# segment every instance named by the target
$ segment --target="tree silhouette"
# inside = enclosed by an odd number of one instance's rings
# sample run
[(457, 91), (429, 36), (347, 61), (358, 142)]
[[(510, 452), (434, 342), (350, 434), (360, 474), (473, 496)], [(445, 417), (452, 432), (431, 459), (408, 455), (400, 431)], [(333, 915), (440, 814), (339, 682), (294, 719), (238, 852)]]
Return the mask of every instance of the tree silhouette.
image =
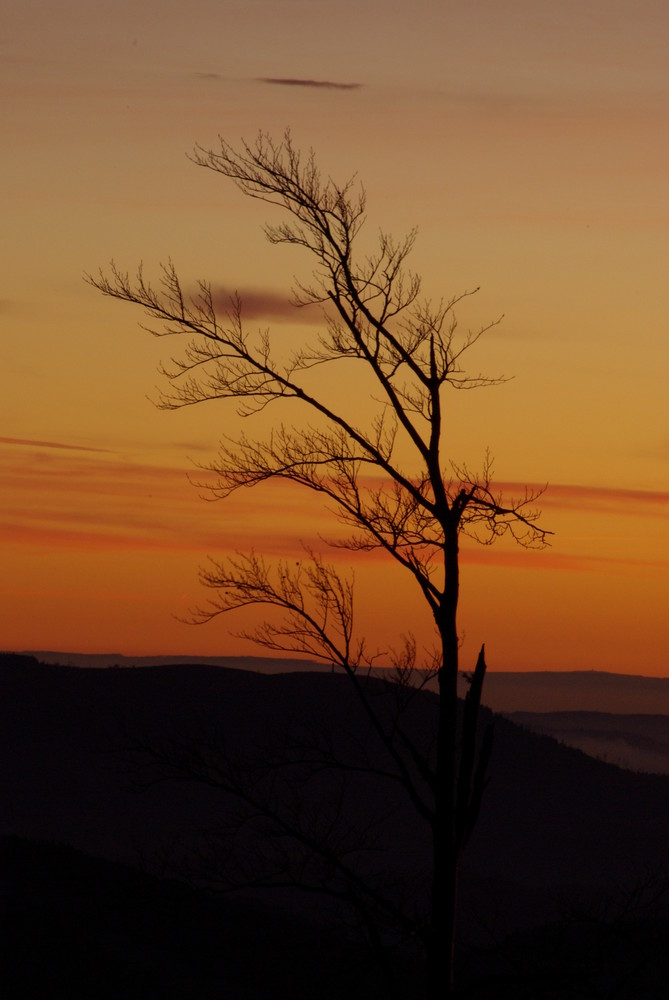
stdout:
[[(267, 408), (303, 413), (296, 423), (277, 422), (267, 437), (226, 437), (208, 471), (214, 474), (211, 495), (224, 499), (239, 489), (274, 479), (286, 479), (323, 497), (347, 532), (330, 541), (339, 548), (384, 551), (414, 582), (432, 615), (435, 651), (421, 663), (411, 633), (394, 657), (398, 711), (382, 718), (364, 680), (376, 656), (354, 630), (354, 585), (310, 549), (297, 564), (284, 561), (272, 566), (255, 553), (210, 562), (201, 577), (213, 597), (194, 614), (199, 622), (245, 607), (269, 606), (270, 619), (245, 635), (267, 649), (303, 653), (337, 665), (349, 676), (371, 727), (390, 758), (393, 776), (431, 832), (432, 872), (429, 912), (421, 919), (407, 909), (398, 914), (425, 948), (429, 1000), (453, 993), (453, 964), (459, 860), (475, 823), (483, 791), (492, 735), (488, 732), (477, 752), (477, 717), (486, 666), (483, 646), (470, 680), (461, 731), (458, 727), (459, 640), (456, 617), (459, 593), (459, 540), (462, 533), (486, 545), (507, 533), (523, 546), (544, 546), (547, 532), (538, 525), (537, 491), (506, 500), (494, 489), (491, 458), (486, 453), (479, 473), (448, 455), (444, 413), (446, 392), (492, 386), (505, 380), (467, 371), (464, 357), (499, 320), (472, 331), (460, 331), (455, 311), (472, 292), (434, 303), (421, 297), (421, 280), (406, 267), (416, 233), (398, 242), (382, 231), (372, 251), (358, 249), (366, 211), (365, 191), (352, 179), (341, 186), (319, 172), (313, 153), (303, 158), (287, 131), (280, 143), (265, 134), (236, 150), (222, 138), (218, 149), (195, 148), (193, 162), (233, 180), (244, 194), (282, 210), (282, 221), (265, 226), (267, 240), (307, 250), (314, 265), (311, 280), (294, 287), (294, 305), (321, 307), (321, 331), (290, 352), (266, 332), (250, 332), (244, 321), (242, 300), (235, 294), (221, 316), (211, 284), (202, 280), (189, 295), (171, 262), (163, 266), (159, 284), (151, 284), (140, 267), (134, 278), (114, 265), (87, 280), (104, 294), (145, 308), (156, 336), (177, 335), (187, 339), (184, 351), (162, 369), (169, 385), (158, 405), (171, 409), (215, 399), (235, 401), (240, 415), (249, 420)], [(437, 677), (439, 704), (433, 751), (421, 749), (402, 726), (402, 709), (430, 674)], [(330, 390), (355, 375), (368, 405), (363, 409)], [(326, 367), (331, 373), (329, 382), (313, 377)], [(236, 777), (224, 776), (233, 794)], [(357, 898), (364, 899), (365, 886), (356, 886)]]

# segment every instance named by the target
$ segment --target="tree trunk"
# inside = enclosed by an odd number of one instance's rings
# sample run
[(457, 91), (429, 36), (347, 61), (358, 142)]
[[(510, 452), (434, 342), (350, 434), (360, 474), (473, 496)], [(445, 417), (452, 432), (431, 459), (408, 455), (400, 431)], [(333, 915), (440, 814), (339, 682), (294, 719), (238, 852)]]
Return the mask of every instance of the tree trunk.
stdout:
[(427, 953), (429, 1000), (451, 996), (454, 988), (454, 963), (458, 862), (456, 835), (456, 779), (457, 671), (448, 668), (440, 679), (440, 713), (437, 759), (437, 787), (433, 833), (433, 873), (430, 928)]
[[(455, 930), (458, 871), (457, 858), (444, 856), (439, 871), (435, 870), (433, 884), (433, 902), (431, 922), (426, 950), (427, 966), (427, 1000), (441, 1000), (455, 995), (454, 972), (455, 948)], [(435, 856), (447, 854), (436, 841), (437, 835), (435, 831)]]
[(459, 589), (457, 524), (450, 537), (446, 539), (444, 591), (437, 626), (441, 637), (442, 663), (439, 673), (439, 714), (437, 742), (435, 817), (433, 827), (433, 875), (431, 899), (431, 916), (427, 947), (427, 1000), (441, 1000), (454, 994), (455, 937), (459, 862), (456, 823), (457, 789), (457, 691), (459, 652), (456, 617)]

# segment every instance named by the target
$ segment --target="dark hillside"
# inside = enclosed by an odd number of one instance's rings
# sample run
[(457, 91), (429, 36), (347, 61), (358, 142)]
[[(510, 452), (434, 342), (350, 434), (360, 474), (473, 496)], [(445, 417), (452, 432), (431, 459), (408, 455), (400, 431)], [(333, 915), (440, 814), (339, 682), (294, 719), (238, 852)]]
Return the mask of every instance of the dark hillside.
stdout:
[(63, 846), (7, 837), (0, 839), (0, 930), (2, 934), (0, 973), (3, 1000), (65, 997), (69, 1000), (220, 1000), (335, 1000), (345, 994), (351, 1000), (373, 997), (378, 988), (365, 953), (333, 932), (328, 933), (256, 903), (207, 896), (175, 882), (162, 881), (116, 863), (99, 860)]
[[(4, 657), (0, 661), (0, 833), (60, 841), (101, 857), (133, 863), (141, 858), (151, 866), (166, 844), (181, 843), (229, 815), (230, 803), (221, 794), (192, 784), (160, 785), (138, 793), (117, 752), (134, 736), (155, 744), (171, 733), (190, 740), (214, 736), (236, 752), (274, 745), (285, 733), (327, 733), (342, 747), (354, 746), (373, 763), (381, 763), (347, 679), (327, 672), (271, 676), (199, 665), (96, 670), (41, 665), (32, 659)], [(465, 937), (480, 933), (482, 923), (500, 930), (549, 918), (565, 902), (588, 899), (617, 887), (636, 884), (646, 873), (666, 867), (669, 840), (669, 778), (628, 773), (497, 718), (490, 780), (478, 825), (467, 853), (462, 876), (462, 930)], [(369, 780), (348, 786), (344, 808), (353, 825), (381, 812), (386, 816), (372, 860), (380, 873), (399, 872), (405, 884), (423, 883), (427, 868), (427, 833), (397, 794)], [(414, 701), (411, 728), (429, 746), (436, 699), (427, 693)]]

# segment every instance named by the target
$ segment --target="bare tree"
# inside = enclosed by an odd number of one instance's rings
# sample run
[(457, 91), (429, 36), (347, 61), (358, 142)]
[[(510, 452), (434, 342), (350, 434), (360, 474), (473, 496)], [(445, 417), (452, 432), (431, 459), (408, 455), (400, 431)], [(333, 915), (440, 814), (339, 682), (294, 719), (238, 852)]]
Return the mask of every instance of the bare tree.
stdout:
[[(134, 279), (114, 265), (87, 280), (106, 295), (144, 307), (154, 335), (187, 337), (184, 351), (163, 369), (169, 385), (158, 405), (173, 409), (213, 399), (233, 400), (245, 419), (271, 406), (286, 412), (292, 400), (304, 414), (295, 424), (276, 423), (268, 437), (224, 438), (217, 459), (206, 468), (216, 476), (210, 490), (217, 499), (273, 479), (285, 479), (323, 496), (347, 531), (330, 544), (354, 550), (382, 550), (413, 580), (434, 621), (435, 651), (428, 663), (419, 663), (411, 636), (395, 659), (400, 691), (424, 680), (421, 666), (437, 674), (439, 701), (434, 754), (427, 755), (408, 738), (397, 719), (390, 727), (380, 718), (360, 678), (375, 658), (354, 631), (353, 585), (311, 551), (297, 564), (268, 565), (254, 553), (208, 564), (201, 577), (214, 596), (195, 615), (200, 622), (243, 607), (267, 605), (273, 616), (248, 636), (267, 649), (303, 653), (336, 664), (346, 672), (411, 804), (432, 832), (432, 882), (429, 915), (418, 930), (427, 956), (429, 1000), (452, 993), (458, 865), (478, 813), (490, 747), (489, 735), (477, 756), (476, 722), (485, 670), (483, 646), (471, 678), (461, 739), (457, 727), (459, 540), (463, 533), (486, 545), (507, 533), (524, 547), (543, 547), (548, 533), (538, 525), (537, 491), (506, 500), (494, 489), (491, 461), (487, 453), (478, 474), (448, 455), (444, 413), (446, 392), (492, 386), (505, 380), (467, 371), (464, 357), (499, 320), (470, 332), (459, 329), (455, 310), (472, 292), (434, 303), (421, 297), (421, 279), (406, 268), (416, 232), (398, 242), (382, 231), (372, 252), (359, 250), (366, 206), (365, 191), (352, 179), (341, 186), (319, 172), (313, 153), (302, 157), (287, 132), (278, 144), (262, 132), (254, 142), (235, 149), (223, 139), (215, 151), (196, 146), (193, 162), (232, 180), (245, 195), (281, 209), (283, 219), (264, 228), (269, 242), (303, 248), (314, 263), (311, 281), (294, 287), (295, 306), (319, 305), (323, 316), (319, 333), (289, 354), (266, 332), (252, 332), (245, 325), (241, 298), (233, 296), (224, 315), (219, 314), (211, 284), (202, 280), (189, 295), (171, 262), (163, 267), (159, 284), (151, 284), (140, 267)], [(349, 402), (315, 388), (314, 371), (328, 366), (332, 384), (356, 370), (369, 393), (368, 405), (358, 416)]]

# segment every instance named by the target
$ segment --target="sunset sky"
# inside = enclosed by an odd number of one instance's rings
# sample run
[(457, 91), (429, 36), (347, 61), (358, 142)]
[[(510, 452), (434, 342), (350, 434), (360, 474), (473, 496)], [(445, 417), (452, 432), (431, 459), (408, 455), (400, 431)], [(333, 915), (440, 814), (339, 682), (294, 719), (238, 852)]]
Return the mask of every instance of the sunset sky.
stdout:
[[(0, 37), (3, 144), (0, 378), (1, 649), (218, 655), (258, 652), (228, 634), (232, 619), (194, 628), (177, 619), (201, 598), (197, 572), (206, 558), (241, 548), (289, 558), (330, 523), (311, 497), (275, 484), (221, 503), (204, 503), (186, 475), (215, 452), (220, 435), (238, 430), (234, 407), (213, 403), (169, 413), (153, 407), (158, 365), (174, 347), (141, 331), (142, 312), (104, 298), (81, 279), (113, 259), (131, 272), (141, 260), (149, 276), (170, 256), (187, 285), (200, 278), (247, 299), (247, 320), (278, 331), (311, 327), (284, 307), (294, 277), (309, 278), (309, 261), (293, 250), (268, 246), (261, 231), (269, 210), (186, 158), (195, 143), (214, 147), (219, 133), (232, 142), (289, 127), (298, 146), (314, 148), (323, 170), (341, 181), (357, 171), (368, 192), (368, 228), (402, 235), (416, 224), (420, 235), (412, 260), (432, 300), (481, 286), (458, 314), (464, 327), (505, 316), (471, 358), (485, 373), (515, 376), (503, 386), (455, 396), (448, 409), (453, 459), (477, 465), (489, 446), (500, 483), (548, 484), (541, 523), (556, 533), (545, 552), (464, 545), (461, 623), (465, 667), (485, 640), (490, 670), (585, 669), (669, 675), (669, 66), (669, 4), (664, 0), (412, 0), (285, 0), (115, 0), (9, 0)], [(373, 647), (385, 648), (411, 627), (423, 643), (429, 632), (421, 606), (391, 565), (377, 557), (356, 559), (358, 621)]]

